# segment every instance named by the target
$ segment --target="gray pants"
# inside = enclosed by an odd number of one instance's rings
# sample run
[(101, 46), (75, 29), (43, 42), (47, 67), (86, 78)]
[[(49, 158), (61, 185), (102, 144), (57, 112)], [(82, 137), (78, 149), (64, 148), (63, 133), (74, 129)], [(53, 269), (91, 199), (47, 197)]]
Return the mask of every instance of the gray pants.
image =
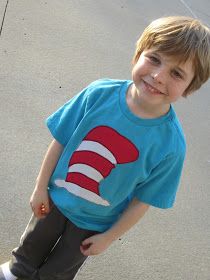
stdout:
[(93, 231), (81, 229), (77, 227), (61, 214), (59, 210), (53, 205), (51, 212), (43, 219), (38, 219), (33, 215), (21, 239), (19, 247), (13, 250), (12, 255), (12, 259), (10, 263), (10, 269), (12, 273), (20, 279), (47, 280), (72, 280), (74, 277), (86, 258), (80, 251), (81, 242), (85, 239), (97, 233)]

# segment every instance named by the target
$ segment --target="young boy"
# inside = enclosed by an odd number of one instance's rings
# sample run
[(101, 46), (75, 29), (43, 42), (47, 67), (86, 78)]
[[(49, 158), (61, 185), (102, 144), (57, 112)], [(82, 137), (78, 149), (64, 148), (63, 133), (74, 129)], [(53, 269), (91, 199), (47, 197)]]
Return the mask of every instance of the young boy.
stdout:
[(72, 99), (47, 119), (47, 125), (54, 139), (50, 145), (42, 164), (30, 202), (34, 214), (31, 219), (21, 239), (20, 246), (12, 251), (12, 261), (1, 265), (1, 280), (24, 279), (61, 279), (73, 279), (86, 257), (99, 254), (108, 248), (112, 243), (139, 221), (151, 205), (162, 208), (173, 207), (185, 155), (185, 141), (181, 127), (171, 104), (183, 96), (187, 96), (199, 88), (210, 77), (210, 30), (195, 18), (179, 17), (161, 18), (153, 22), (147, 27), (138, 41), (133, 61), (132, 80), (116, 80), (106, 79), (95, 81)]

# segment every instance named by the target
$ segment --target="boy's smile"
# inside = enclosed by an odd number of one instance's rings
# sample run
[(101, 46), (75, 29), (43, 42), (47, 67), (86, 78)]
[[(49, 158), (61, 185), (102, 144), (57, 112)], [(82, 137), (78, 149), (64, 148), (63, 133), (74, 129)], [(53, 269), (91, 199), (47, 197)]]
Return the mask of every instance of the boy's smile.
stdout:
[(178, 64), (176, 59), (151, 49), (150, 49), (143, 52), (134, 66), (132, 72), (133, 84), (130, 88), (128, 94), (131, 98), (128, 100), (128, 105), (135, 108), (136, 113), (139, 105), (139, 116), (141, 110), (149, 116), (154, 118), (165, 114), (169, 109), (170, 105), (181, 97), (193, 79), (194, 74), (192, 62), (189, 59), (186, 63)]
[(161, 95), (165, 93), (163, 93), (156, 88), (151, 85), (145, 81), (143, 79), (143, 87), (144, 85), (146, 92), (147, 90), (149, 94), (156, 95)]

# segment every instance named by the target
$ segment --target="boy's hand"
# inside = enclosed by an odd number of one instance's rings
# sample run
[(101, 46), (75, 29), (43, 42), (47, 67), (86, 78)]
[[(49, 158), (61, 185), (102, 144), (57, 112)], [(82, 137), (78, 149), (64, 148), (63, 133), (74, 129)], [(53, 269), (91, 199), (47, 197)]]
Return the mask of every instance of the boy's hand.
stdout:
[(36, 188), (35, 188), (32, 194), (30, 199), (30, 203), (32, 210), (37, 218), (42, 218), (46, 216), (50, 211), (50, 205), (48, 191), (46, 190), (40, 190)]
[(92, 236), (92, 237), (85, 239), (82, 243), (80, 247), (82, 254), (86, 256), (97, 255), (103, 252), (104, 251), (111, 245), (112, 241), (108, 239), (105, 233), (100, 233), (102, 234), (97, 234)]

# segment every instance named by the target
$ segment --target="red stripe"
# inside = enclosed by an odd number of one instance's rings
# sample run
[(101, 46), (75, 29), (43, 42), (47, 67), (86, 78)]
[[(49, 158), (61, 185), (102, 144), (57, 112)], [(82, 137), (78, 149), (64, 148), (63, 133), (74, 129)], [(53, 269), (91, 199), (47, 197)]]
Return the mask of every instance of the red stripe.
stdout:
[(116, 166), (110, 162), (110, 161), (98, 154), (94, 152), (88, 151), (77, 151), (75, 152), (74, 152), (70, 160), (69, 165), (70, 166), (74, 164), (85, 164), (90, 166), (97, 170), (97, 171), (101, 173), (104, 178), (108, 176), (113, 168)]
[(83, 188), (91, 191), (99, 195), (99, 190), (98, 188), (99, 184), (95, 181), (88, 177), (80, 173), (72, 172), (71, 172), (67, 174), (66, 181), (78, 185)]
[(139, 152), (133, 143), (128, 139), (120, 134), (115, 130), (109, 127), (105, 126), (100, 126), (91, 130), (84, 139), (97, 142), (101, 144), (111, 151), (117, 161), (117, 163), (126, 163), (134, 161), (138, 159), (139, 153)]

